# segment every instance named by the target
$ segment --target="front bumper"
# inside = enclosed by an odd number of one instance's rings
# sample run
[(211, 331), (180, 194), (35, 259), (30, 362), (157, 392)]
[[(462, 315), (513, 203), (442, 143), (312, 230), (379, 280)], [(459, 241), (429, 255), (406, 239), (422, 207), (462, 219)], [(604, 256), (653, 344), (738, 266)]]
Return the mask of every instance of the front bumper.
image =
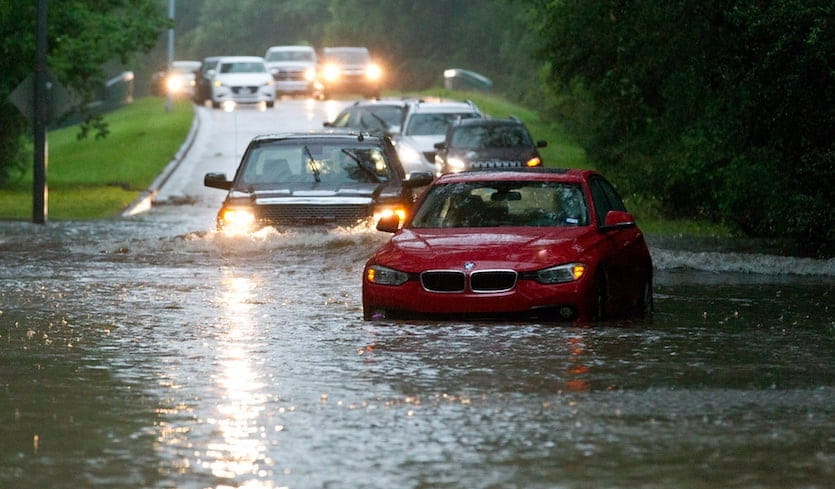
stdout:
[[(589, 281), (581, 280), (575, 282), (556, 284), (542, 284), (534, 280), (519, 278), (513, 289), (505, 292), (475, 293), (470, 291), (446, 293), (440, 292), (431, 292), (424, 289), (419, 280), (412, 279), (399, 286), (373, 284), (363, 279), (363, 305), (365, 317), (384, 316), (437, 316), (441, 317), (458, 316), (480, 317), (485, 316), (540, 316), (544, 312), (553, 319), (586, 321), (591, 319), (593, 306), (593, 296)], [(566, 314), (564, 308), (569, 308), (572, 313)]]
[(275, 100), (275, 90), (274, 86), (222, 86), (213, 88), (212, 97), (213, 102), (220, 103), (227, 101), (231, 101), (242, 104), (247, 103), (272, 102)]

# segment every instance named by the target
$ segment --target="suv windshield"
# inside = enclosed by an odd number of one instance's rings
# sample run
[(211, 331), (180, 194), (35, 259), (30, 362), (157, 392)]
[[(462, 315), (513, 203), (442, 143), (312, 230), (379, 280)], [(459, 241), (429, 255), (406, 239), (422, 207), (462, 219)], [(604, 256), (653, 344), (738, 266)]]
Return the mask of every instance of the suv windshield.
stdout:
[(514, 147), (531, 147), (533, 143), (527, 131), (520, 125), (464, 125), (454, 129), (450, 139), (450, 147), (465, 149), (480, 149)]
[(420, 113), (412, 115), (409, 119), (408, 124), (403, 133), (404, 135), (411, 136), (436, 135), (445, 135), (452, 123), (460, 119), (467, 119), (480, 117), (477, 113), (467, 112), (463, 113)]
[(264, 64), (260, 62), (231, 62), (227, 63), (222, 63), (219, 70), (220, 73), (265, 73), (266, 69)]
[(292, 61), (315, 62), (314, 55), (311, 51), (301, 50), (299, 51), (272, 51), (267, 54), (266, 61), (273, 62)]
[(327, 51), (324, 56), (326, 62), (339, 63), (351, 65), (359, 65), (367, 63), (370, 61), (370, 56), (367, 50), (340, 50), (338, 51)]
[(413, 218), (410, 227), (417, 228), (496, 227), (517, 226), (549, 227), (562, 226), (586, 226), (589, 222), (586, 202), (580, 185), (553, 182), (531, 181), (486, 181), (436, 185), (431, 188)]
[(311, 183), (315, 182), (341, 184), (364, 183), (381, 183), (390, 181), (390, 169), (382, 149), (375, 146), (363, 146), (348, 142), (329, 142), (325, 143), (309, 141), (295, 141), (291, 144), (285, 143), (259, 146), (250, 151), (245, 162), (245, 166), (237, 187), (242, 188), (252, 187), (257, 189), (272, 186), (279, 183)]

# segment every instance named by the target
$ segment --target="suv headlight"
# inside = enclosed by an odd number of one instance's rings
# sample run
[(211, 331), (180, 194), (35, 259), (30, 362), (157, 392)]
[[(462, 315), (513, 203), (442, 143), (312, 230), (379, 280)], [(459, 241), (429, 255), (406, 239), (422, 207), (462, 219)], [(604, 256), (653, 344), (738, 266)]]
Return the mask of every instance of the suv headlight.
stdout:
[(372, 64), (367, 65), (366, 70), (366, 76), (369, 80), (374, 81), (379, 80), (382, 76), (382, 70), (380, 66), (372, 63)]
[(408, 274), (400, 271), (379, 265), (372, 265), (367, 268), (365, 277), (367, 281), (374, 284), (398, 286), (404, 284), (408, 279)]
[(228, 234), (246, 234), (254, 229), (256, 220), (254, 214), (251, 209), (244, 207), (230, 207), (225, 209), (221, 212), (220, 221), (223, 231)]
[(340, 66), (335, 64), (327, 64), (323, 66), (322, 71), (323, 78), (327, 81), (334, 81), (340, 78), (341, 72)]
[(453, 172), (458, 172), (462, 171), (466, 168), (466, 164), (464, 160), (458, 157), (449, 157), (447, 161), (447, 170)]
[(583, 263), (570, 263), (540, 270), (535, 272), (536, 280), (541, 283), (546, 284), (566, 283), (578, 280), (585, 274), (586, 267)]
[(412, 164), (416, 164), (421, 162), (421, 154), (414, 148), (406, 144), (399, 144), (397, 147), (397, 152), (401, 163)]

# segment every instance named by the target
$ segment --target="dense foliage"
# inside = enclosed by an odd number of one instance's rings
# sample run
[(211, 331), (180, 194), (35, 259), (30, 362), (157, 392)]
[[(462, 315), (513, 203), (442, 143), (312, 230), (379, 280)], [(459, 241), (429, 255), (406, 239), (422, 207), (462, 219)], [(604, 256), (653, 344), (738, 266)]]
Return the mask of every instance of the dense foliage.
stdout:
[(749, 234), (760, 236), (790, 236), (798, 239), (811, 251), (833, 246), (835, 239), (831, 209), (835, 177), (835, 31), (832, 2), (817, 0), (748, 1), (701, 0), (685, 1), (564, 0), (557, 2), (540, 2), (544, 48), (541, 54), (551, 63), (550, 81), (570, 94), (561, 104), (579, 125), (591, 157), (603, 169), (627, 185), (630, 193), (655, 196), (667, 211), (685, 216), (702, 215), (731, 222)]
[[(314, 46), (364, 44), (389, 67), (390, 87), (408, 90), (441, 85), (443, 69), (453, 67), (475, 70), (493, 79), (497, 91), (571, 127), (597, 167), (609, 174), (626, 195), (673, 217), (702, 217), (733, 224), (750, 235), (796, 238), (811, 252), (833, 253), (835, 224), (828, 208), (833, 199), (835, 163), (835, 32), (831, 0), (640, 0), (434, 0), (430, 2), (414, 0), (195, 0), (177, 5), (177, 54), (183, 60), (218, 54), (262, 54), (271, 44), (306, 43)], [(98, 62), (131, 51), (124, 41), (133, 42), (133, 49), (147, 47), (148, 31), (161, 26), (152, 4), (163, 14), (164, 0), (95, 1), (52, 2), (51, 18), (62, 18), (52, 30), (51, 66), (76, 84), (91, 77)], [(25, 1), (13, 0), (15, 17), (0, 9), (0, 65), (12, 64), (11, 77), (0, 78), (0, 98), (30, 70), (32, 36), (14, 36), (34, 8)], [(148, 72), (165, 61), (164, 43), (159, 43), (136, 72)], [(0, 165), (20, 150), (1, 135)], [(113, 16), (111, 25), (100, 21), (128, 6), (145, 15)], [(74, 75), (67, 64), (83, 56), (85, 69)], [(3, 129), (23, 124), (3, 113)], [(76, 46), (74, 57), (66, 48)]]
[[(168, 24), (158, 0), (66, 0), (48, 3), (48, 66), (53, 75), (77, 97), (79, 107), (85, 107), (104, 78), (103, 67), (108, 62), (128, 63), (136, 52), (153, 48), (160, 30)], [(35, 25), (37, 3), (30, 0), (4, 0), (0, 6), (0, 82), (0, 184), (16, 176), (28, 162), (25, 157), (29, 124), (16, 108), (8, 101), (9, 94), (34, 71), (36, 58)], [(104, 130), (99, 118), (89, 118), (83, 128), (93, 127)]]

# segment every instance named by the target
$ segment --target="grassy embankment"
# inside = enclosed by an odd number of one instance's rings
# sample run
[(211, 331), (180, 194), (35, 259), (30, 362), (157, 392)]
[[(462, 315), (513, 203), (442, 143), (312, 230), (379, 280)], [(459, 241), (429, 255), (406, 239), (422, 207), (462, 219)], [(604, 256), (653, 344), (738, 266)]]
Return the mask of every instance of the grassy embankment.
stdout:
[[(110, 133), (105, 139), (89, 138), (77, 140), (78, 126), (73, 126), (48, 132), (48, 172), (48, 220), (92, 219), (116, 216), (146, 189), (177, 152), (188, 134), (194, 114), (190, 100), (176, 101), (171, 112), (165, 111), (165, 99), (161, 97), (146, 97), (105, 116)], [(32, 215), (32, 165), (22, 179), (0, 190), (0, 219), (29, 220)]]
[[(108, 138), (77, 140), (78, 128), (72, 127), (49, 132), (48, 203), (48, 218), (57, 220), (68, 219), (91, 219), (115, 216), (145, 190), (176, 153), (188, 133), (193, 115), (190, 102), (180, 100), (170, 114), (164, 110), (164, 97), (147, 97), (106, 116), (110, 131)], [(547, 166), (588, 168), (592, 166), (579, 146), (575, 144), (558, 123), (542, 120), (535, 111), (514, 104), (494, 95), (475, 92), (460, 93), (443, 90), (429, 90), (419, 95), (472, 100), (484, 112), (494, 117), (518, 116), (528, 126), (534, 138), (548, 140), (548, 146), (541, 151)], [(712, 223), (687, 220), (669, 221), (650, 208), (643, 208), (627, 197), (627, 206), (636, 216), (642, 228), (648, 233), (705, 237), (723, 237), (731, 234), (726, 228)], [(10, 188), (0, 189), (0, 219), (30, 219), (32, 210), (32, 169)]]

